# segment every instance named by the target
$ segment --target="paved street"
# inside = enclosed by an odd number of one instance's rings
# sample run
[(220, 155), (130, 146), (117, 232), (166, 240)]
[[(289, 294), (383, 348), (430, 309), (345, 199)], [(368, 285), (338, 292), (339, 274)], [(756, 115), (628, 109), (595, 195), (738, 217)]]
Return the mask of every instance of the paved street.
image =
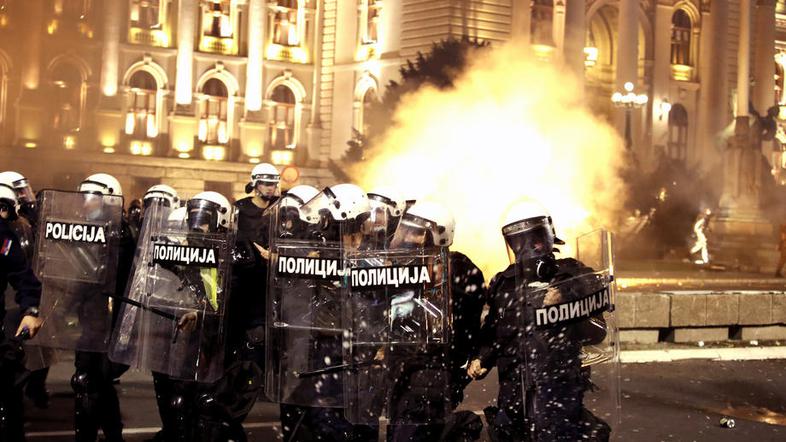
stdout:
[[(786, 360), (742, 361), (728, 362), (689, 360), (668, 363), (624, 364), (621, 370), (622, 424), (615, 428), (614, 439), (629, 441), (740, 441), (781, 441), (786, 439)], [(49, 384), (53, 399), (49, 410), (30, 409), (28, 431), (31, 441), (45, 440), (60, 441), (70, 440), (72, 398), (68, 381), (71, 375), (71, 367), (68, 362), (61, 362), (53, 368)], [(128, 431), (126, 439), (130, 441), (142, 441), (150, 437), (159, 424), (151, 383), (148, 375), (132, 372), (125, 375), (120, 386), (122, 406)], [(277, 406), (263, 402), (255, 407), (249, 419), (249, 440), (264, 441), (278, 439)], [(493, 403), (496, 395), (496, 376), (493, 372), (484, 382), (471, 385), (463, 409), (480, 410)], [(726, 414), (736, 419), (736, 428), (728, 429), (719, 427), (719, 419)], [(592, 405), (605, 411), (609, 404), (604, 398)], [(604, 383), (602, 376), (597, 375), (599, 383)]]

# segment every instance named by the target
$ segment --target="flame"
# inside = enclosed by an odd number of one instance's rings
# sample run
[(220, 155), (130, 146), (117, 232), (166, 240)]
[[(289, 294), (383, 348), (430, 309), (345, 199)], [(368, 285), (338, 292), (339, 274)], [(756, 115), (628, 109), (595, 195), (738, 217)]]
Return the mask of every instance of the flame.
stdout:
[(595, 228), (612, 226), (624, 200), (624, 191), (619, 172), (626, 157), (622, 140), (612, 127), (587, 109), (579, 83), (564, 68), (538, 60), (515, 42), (471, 55), (470, 65), (455, 82), (455, 88), (444, 91), (428, 86), (403, 97), (390, 128), (367, 154), (368, 160), (357, 164), (348, 172), (366, 190), (381, 186), (396, 186), (407, 198), (430, 199), (446, 205), (456, 217), (456, 234), (453, 249), (465, 253), (481, 268), (487, 280), (509, 264), (500, 230), (504, 214), (511, 205), (522, 198), (535, 198), (551, 212), (559, 235), (568, 240)]

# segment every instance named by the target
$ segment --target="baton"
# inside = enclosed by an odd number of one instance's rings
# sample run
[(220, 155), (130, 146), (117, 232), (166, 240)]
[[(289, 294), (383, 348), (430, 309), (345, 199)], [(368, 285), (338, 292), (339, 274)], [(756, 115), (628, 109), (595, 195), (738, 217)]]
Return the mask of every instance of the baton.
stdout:
[(112, 294), (106, 293), (106, 296), (121, 302), (123, 302), (150, 312), (171, 320), (176, 321), (179, 319), (173, 314), (159, 309), (154, 307), (150, 307), (143, 304), (138, 301), (125, 297)]
[(320, 369), (304, 372), (294, 372), (295, 376), (300, 379), (308, 377), (334, 373), (337, 372), (354, 369), (366, 366), (377, 365), (381, 363), (381, 361), (375, 360), (369, 360), (371, 361), (366, 361), (354, 363), (348, 363), (327, 367)]

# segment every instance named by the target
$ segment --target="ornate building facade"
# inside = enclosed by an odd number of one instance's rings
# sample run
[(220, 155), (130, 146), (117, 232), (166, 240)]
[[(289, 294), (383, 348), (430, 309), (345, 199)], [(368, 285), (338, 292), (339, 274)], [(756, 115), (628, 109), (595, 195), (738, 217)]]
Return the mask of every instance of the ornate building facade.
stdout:
[[(590, 106), (623, 128), (623, 111), (614, 108), (610, 96), (627, 82), (649, 97), (648, 105), (632, 112), (632, 144), (643, 159), (662, 154), (707, 169), (718, 161), (718, 149), (734, 115), (740, 0), (77, 0), (0, 0), (0, 159), (3, 169), (13, 168), (29, 175), (37, 187), (71, 187), (87, 173), (100, 170), (118, 175), (130, 195), (137, 196), (148, 186), (164, 180), (188, 194), (208, 188), (239, 196), (252, 162), (269, 161), (286, 168), (286, 182), (329, 183), (328, 160), (341, 158), (354, 129), (364, 130), (364, 109), (381, 94), (385, 83), (398, 78), (398, 68), (407, 58), (449, 36), (466, 36), (497, 43), (517, 37), (546, 58), (561, 59), (584, 76)], [(753, 107), (762, 114), (770, 105), (786, 103), (783, 74), (786, 61), (786, 6), (773, 0), (754, 0), (750, 58)], [(786, 163), (777, 143), (767, 153), (776, 176)]]

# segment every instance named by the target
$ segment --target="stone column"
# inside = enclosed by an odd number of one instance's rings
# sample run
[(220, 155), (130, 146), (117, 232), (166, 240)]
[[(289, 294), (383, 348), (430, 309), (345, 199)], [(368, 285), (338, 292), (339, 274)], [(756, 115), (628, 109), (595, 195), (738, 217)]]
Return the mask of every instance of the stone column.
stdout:
[(726, 57), (727, 52), (728, 0), (714, 0), (707, 8), (702, 10), (701, 34), (699, 49), (699, 56), (698, 75), (701, 82), (701, 88), (699, 92), (699, 109), (697, 119), (697, 148), (696, 159), (704, 170), (708, 170), (718, 164), (718, 150), (723, 147), (720, 135), (723, 129), (729, 123), (728, 86), (728, 64), (715, 62)]
[[(751, 30), (751, 0), (740, 0), (737, 93), (737, 113), (735, 121), (735, 133), (723, 153), (723, 189), (720, 201), (720, 215), (715, 224), (713, 239), (718, 244), (714, 247), (710, 244), (710, 251), (718, 261), (745, 270), (762, 271), (770, 271), (776, 261), (776, 252), (772, 246), (774, 235), (774, 228), (760, 208), (762, 179), (766, 172), (763, 166), (766, 162), (759, 148), (760, 130), (756, 124), (750, 125), (748, 116)], [(751, 125), (755, 131), (751, 131)]]
[(176, 103), (180, 105), (190, 105), (192, 100), (193, 80), (193, 62), (194, 42), (196, 29), (197, 13), (199, 2), (195, 1), (182, 1), (178, 3), (180, 4), (177, 34), (177, 65), (175, 91), (175, 95)]
[(115, 96), (117, 92), (118, 86), (119, 52), (118, 54), (120, 36), (121, 10), (120, 0), (104, 0), (104, 29), (102, 55), (101, 80), (101, 90), (104, 95), (110, 97)]
[(624, 83), (631, 82), (637, 86), (638, 74), (638, 12), (639, 4), (638, 0), (620, 0), (619, 5), (618, 41), (616, 82), (618, 89), (622, 89)]
[(27, 39), (26, 56), (24, 61), (23, 74), (23, 84), (25, 89), (33, 90), (38, 88), (40, 80), (40, 66), (41, 64), (40, 55), (42, 35), (45, 32), (42, 25), (43, 17), (43, 0), (30, 1), (28, 15), (30, 32)]
[(767, 109), (775, 104), (774, 87), (774, 79), (775, 69), (774, 65), (775, 45), (775, 0), (758, 0), (756, 4), (755, 19), (755, 51), (753, 61), (754, 82), (753, 101), (754, 107), (760, 114), (764, 115)]
[(679, 97), (670, 96), (671, 78), (671, 21), (675, 10), (672, 5), (658, 4), (655, 7), (655, 30), (653, 34), (654, 64), (652, 71), (652, 94), (650, 102), (653, 107), (652, 136), (652, 143), (656, 151), (661, 149), (666, 152), (668, 141), (668, 114), (661, 114), (660, 108), (664, 100), (668, 100), (673, 104), (679, 101)]
[(751, 32), (751, 0), (740, 0), (740, 6), (739, 21), (740, 19), (737, 58), (737, 99), (736, 124), (739, 125), (742, 123), (747, 126), (748, 109), (750, 97), (750, 54)]
[(257, 111), (261, 110), (262, 104), (263, 84), (263, 59), (265, 39), (266, 11), (265, 0), (248, 0), (248, 60), (246, 74), (245, 107), (247, 111)]
[(557, 57), (563, 56), (564, 45), (565, 41), (566, 23), (566, 4), (567, 0), (554, 0), (552, 14), (552, 40), (553, 40)]
[(585, 60), (584, 48), (586, 43), (586, 0), (567, 0), (565, 16), (564, 59), (566, 66), (572, 71), (583, 87)]

